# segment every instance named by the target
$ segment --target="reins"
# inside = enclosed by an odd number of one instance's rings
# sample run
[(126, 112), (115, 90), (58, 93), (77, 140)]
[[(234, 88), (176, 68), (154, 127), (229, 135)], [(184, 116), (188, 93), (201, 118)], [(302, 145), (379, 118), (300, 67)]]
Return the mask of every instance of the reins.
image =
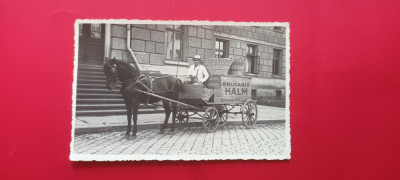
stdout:
[[(153, 76), (149, 75), (132, 77), (126, 80), (121, 82), (124, 88), (125, 87), (132, 82), (134, 87), (137, 83), (138, 84), (148, 92), (151, 93), (161, 93), (176, 92), (176, 93), (180, 90), (174, 90), (177, 82), (175, 81), (179, 81), (176, 73), (176, 77), (175, 77), (172, 75)], [(153, 91), (153, 81), (156, 81), (154, 80), (164, 78), (168, 78), (171, 77), (173, 78), (173, 83), (171, 88), (166, 91)], [(148, 78), (149, 79), (150, 87), (148, 87), (145, 83), (144, 85), (143, 81)], [(115, 80), (119, 80), (119, 77), (117, 77), (113, 78), (107, 79), (107, 83), (108, 82)], [(121, 69), (115, 64), (111, 65), (112, 68), (116, 68), (116, 71), (118, 71)], [(124, 71), (126, 71), (125, 68)]]
[[(175, 77), (172, 75), (168, 75), (154, 76), (150, 75), (140, 76), (135, 76), (121, 82), (124, 89), (128, 87), (129, 86), (133, 88), (133, 91), (136, 85), (137, 83), (141, 88), (145, 89), (146, 93), (159, 94), (173, 92), (177, 93), (180, 90), (174, 90), (176, 86), (177, 80), (179, 84), (179, 80), (177, 77), (178, 72), (177, 72)], [(173, 83), (171, 88), (166, 91), (153, 91), (153, 82), (158, 79), (167, 78), (171, 77), (174, 78), (173, 79)], [(120, 68), (115, 64), (111, 65), (111, 68), (116, 68), (112, 70), (114, 73), (114, 78), (107, 79), (107, 83), (111, 82), (109, 81), (119, 80), (119, 77), (115, 71), (119, 72), (120, 74), (119, 70), (128, 71), (128, 72), (130, 71), (122, 68)], [(158, 112), (162, 112), (159, 110), (155, 107), (148, 104), (151, 96), (147, 95), (148, 96), (144, 105)], [(150, 87), (142, 82), (146, 80), (147, 78), (150, 84)], [(158, 105), (152, 104), (156, 106), (161, 106), (159, 105)], [(135, 74), (141, 74), (139, 73), (141, 72), (137, 73)], [(168, 86), (169, 82), (167, 85)]]
[[(132, 80), (136, 79), (134, 83), (133, 81), (133, 86), (135, 86), (135, 84), (139, 84), (144, 88), (145, 88), (148, 93), (155, 93), (153, 94), (161, 93), (165, 93), (172, 92), (174, 91), (175, 83), (177, 80), (177, 79), (170, 75), (166, 75), (157, 77), (153, 77), (149, 75), (148, 75), (139, 79), (135, 78), (131, 78), (130, 80)], [(153, 91), (153, 81), (156, 79), (166, 78), (168, 77), (172, 77), (174, 82), (171, 89), (167, 91)], [(148, 96), (146, 100), (146, 103), (143, 104), (148, 107), (153, 109), (158, 112), (162, 112), (159, 110), (157, 110), (157, 109), (150, 106), (149, 105), (150, 96)], [(150, 86), (150, 88), (141, 81), (147, 78), (149, 78), (151, 88)]]
[[(175, 86), (177, 79), (171, 75), (165, 75), (157, 77), (153, 76), (147, 75), (138, 80), (136, 80), (136, 83), (138, 83), (143, 86), (146, 90), (152, 93), (165, 93), (172, 92), (176, 92), (178, 91), (174, 91)], [(153, 81), (157, 79), (166, 78), (167, 78), (170, 77), (175, 78), (173, 79), (173, 83), (172, 88), (166, 91), (153, 91)], [(150, 88), (143, 83), (142, 80), (147, 79), (145, 78), (149, 78), (151, 88), (150, 86)]]

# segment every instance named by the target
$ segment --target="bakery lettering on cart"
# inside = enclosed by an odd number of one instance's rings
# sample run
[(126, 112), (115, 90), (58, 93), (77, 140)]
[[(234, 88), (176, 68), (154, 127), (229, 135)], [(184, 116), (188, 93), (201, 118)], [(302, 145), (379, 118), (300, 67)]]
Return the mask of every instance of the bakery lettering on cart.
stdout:
[(225, 89), (224, 91), (225, 95), (248, 95), (248, 87), (250, 87), (250, 83), (246, 83), (232, 82), (222, 82), (222, 87), (223, 85)]

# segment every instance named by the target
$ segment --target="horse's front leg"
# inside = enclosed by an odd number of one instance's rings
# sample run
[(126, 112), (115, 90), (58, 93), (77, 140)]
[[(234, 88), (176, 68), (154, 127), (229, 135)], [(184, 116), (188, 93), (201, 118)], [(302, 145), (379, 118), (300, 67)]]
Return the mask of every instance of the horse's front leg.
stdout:
[(127, 130), (124, 136), (123, 135), (123, 139), (128, 139), (130, 137), (131, 127), (132, 111), (132, 105), (130, 103), (126, 103), (127, 115)]
[(174, 133), (176, 119), (177, 109), (177, 104), (173, 103), (172, 106), (172, 124), (170, 132), (173, 133)]
[(167, 126), (169, 118), (171, 111), (169, 105), (169, 103), (165, 101), (163, 101), (163, 105), (165, 113), (165, 119), (163, 125), (162, 124), (160, 130), (159, 134), (163, 134), (165, 132), (165, 128), (167, 128)]
[(134, 104), (133, 107), (133, 124), (134, 122), (133, 127), (132, 134), (130, 138), (131, 139), (136, 139), (137, 127), (138, 111), (139, 106), (138, 104)]

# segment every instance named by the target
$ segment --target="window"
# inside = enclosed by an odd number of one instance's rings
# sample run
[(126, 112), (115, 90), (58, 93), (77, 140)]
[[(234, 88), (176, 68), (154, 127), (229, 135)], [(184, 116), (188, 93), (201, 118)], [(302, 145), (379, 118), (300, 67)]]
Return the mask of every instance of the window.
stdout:
[(246, 71), (250, 73), (254, 73), (254, 74), (258, 73), (258, 56), (256, 56), (256, 46), (252, 45), (248, 45), (247, 48), (247, 53), (246, 58), (247, 56), (247, 62)]
[(183, 60), (182, 56), (182, 46), (183, 34), (182, 25), (167, 25), (166, 28), (166, 41), (165, 39), (166, 45), (166, 59), (169, 60)]
[(253, 100), (257, 100), (257, 90), (252, 89), (251, 92), (251, 97)]
[(228, 42), (227, 40), (217, 39), (216, 38), (215, 49), (215, 57), (218, 58), (227, 58), (228, 56)]
[(282, 90), (276, 90), (276, 96), (277, 98), (281, 98), (282, 96)]
[(273, 65), (272, 74), (275, 75), (279, 75), (280, 73), (280, 69), (281, 65), (280, 65), (282, 53), (282, 50), (277, 49), (273, 49)]
[(282, 31), (284, 29), (280, 26), (275, 26), (274, 25), (273, 30), (279, 31)]

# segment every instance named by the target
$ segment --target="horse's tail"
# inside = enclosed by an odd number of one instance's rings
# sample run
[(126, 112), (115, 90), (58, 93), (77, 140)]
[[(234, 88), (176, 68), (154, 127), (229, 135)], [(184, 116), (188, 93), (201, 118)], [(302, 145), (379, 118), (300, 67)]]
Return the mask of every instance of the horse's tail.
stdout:
[(183, 84), (181, 80), (177, 78), (176, 77), (177, 85), (177, 92), (183, 92), (183, 87), (182, 89)]

